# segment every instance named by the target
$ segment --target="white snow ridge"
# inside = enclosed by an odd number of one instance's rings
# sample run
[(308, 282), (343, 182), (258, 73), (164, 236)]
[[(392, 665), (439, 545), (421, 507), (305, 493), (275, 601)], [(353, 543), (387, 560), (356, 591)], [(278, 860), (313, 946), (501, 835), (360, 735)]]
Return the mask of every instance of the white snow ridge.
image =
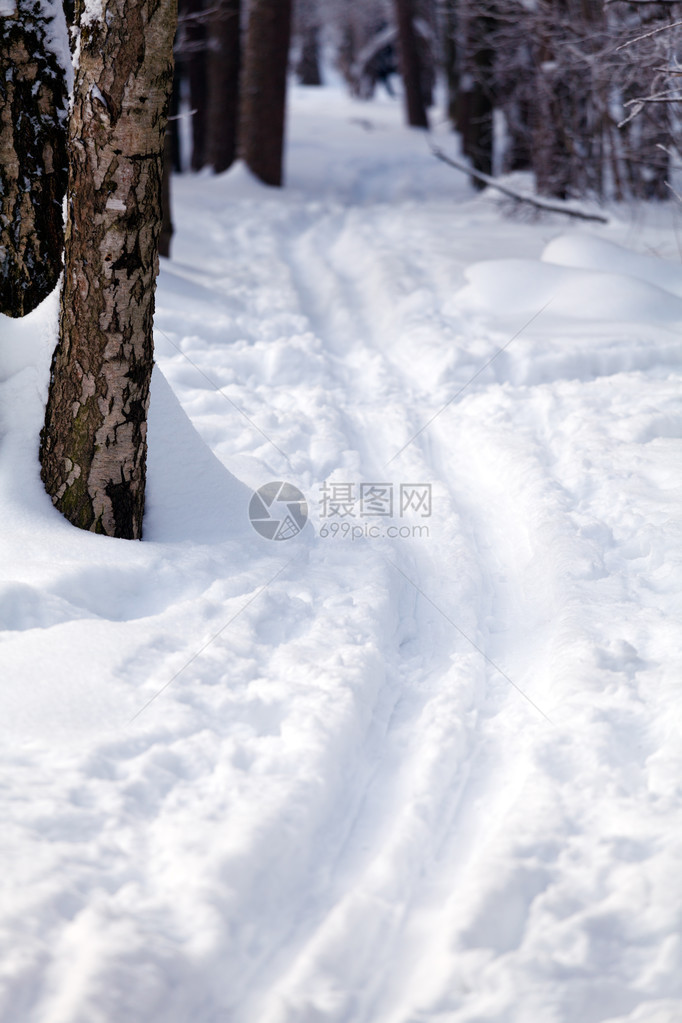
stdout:
[[(679, 628), (682, 272), (666, 205), (638, 212), (637, 226), (618, 208), (607, 227), (578, 226), (555, 215), (530, 224), (506, 220), (497, 203), (431, 157), (420, 134), (401, 128), (399, 106), (385, 98), (358, 106), (334, 87), (293, 90), (286, 189), (261, 188), (240, 165), (224, 176), (177, 178), (174, 259), (163, 263), (157, 298), (157, 359), (151, 404), (145, 541), (138, 544), (79, 532), (62, 519), (42, 490), (36, 454), (56, 324), (56, 295), (23, 321), (3, 320), (0, 350), (0, 608), (3, 900), (0, 915), (0, 1019), (5, 1023), (669, 1023), (682, 1020), (682, 762)], [(310, 522), (296, 535), (277, 543), (260, 537), (247, 520), (252, 492), (270, 481), (289, 481), (306, 496)], [(390, 489), (397, 535), (359, 503), (361, 484)], [(399, 516), (400, 485), (430, 487), (431, 515)], [(323, 505), (331, 489), (347, 506)]]

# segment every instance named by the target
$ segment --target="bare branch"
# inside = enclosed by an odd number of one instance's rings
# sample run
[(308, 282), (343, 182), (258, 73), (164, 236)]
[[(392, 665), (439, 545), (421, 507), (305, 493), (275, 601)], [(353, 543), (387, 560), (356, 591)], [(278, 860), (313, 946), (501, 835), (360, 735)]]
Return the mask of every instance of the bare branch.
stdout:
[(607, 6), (613, 3), (620, 2), (642, 6), (650, 6), (654, 5), (658, 6), (663, 5), (668, 5), (670, 6), (678, 4), (682, 1), (680, 0), (604, 0), (605, 6)]
[(662, 32), (666, 32), (677, 27), (682, 26), (682, 21), (678, 21), (657, 28), (631, 39), (615, 48), (614, 52), (618, 52), (642, 40), (649, 38)]
[(450, 166), (479, 180), (490, 187), (494, 188), (515, 201), (527, 203), (543, 211), (564, 214), (581, 220), (608, 223), (608, 218), (600, 214), (593, 214), (571, 207), (550, 202), (539, 197), (524, 195), (502, 184), (495, 178), (477, 170), (463, 162), (448, 156), (437, 147), (432, 145), (431, 150), (434, 156)]

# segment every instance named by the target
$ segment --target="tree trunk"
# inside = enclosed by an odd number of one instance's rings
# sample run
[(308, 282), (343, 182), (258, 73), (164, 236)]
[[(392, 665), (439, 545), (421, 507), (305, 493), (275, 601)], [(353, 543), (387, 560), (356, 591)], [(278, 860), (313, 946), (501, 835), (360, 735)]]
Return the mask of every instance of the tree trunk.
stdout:
[(508, 142), (506, 151), (504, 155), (504, 164), (503, 169), (505, 173), (529, 170), (532, 166), (531, 136), (532, 110), (532, 105), (528, 96), (524, 94), (523, 85), (518, 88), (519, 95), (515, 96), (504, 108), (507, 121)]
[(446, 114), (453, 127), (457, 126), (459, 79), (459, 58), (457, 42), (457, 0), (446, 0), (442, 5), (443, 22), (442, 26), (443, 40), (443, 66), (447, 87), (447, 94), (446, 98), (447, 106)]
[(420, 70), (420, 84), (422, 100), (428, 116), (428, 111), (434, 104), (434, 93), (436, 85), (436, 68), (435, 41), (436, 33), (435, 18), (432, 0), (412, 0), (415, 32)]
[(172, 74), (172, 46), (176, 20), (174, 0), (106, 0), (101, 20), (81, 20), (80, 65), (77, 72), (69, 134), (69, 175), (64, 284), (61, 297), (60, 338), (53, 358), (51, 384), (41, 442), (42, 477), (53, 502), (75, 526), (116, 537), (141, 538), (146, 462), (146, 421), (153, 356), (152, 325), (161, 215), (162, 150)]
[[(47, 37), (55, 32), (48, 3), (41, 6), (29, 0), (15, 0), (13, 13), (0, 18), (0, 312), (13, 317), (23, 316), (36, 307), (55, 287), (62, 267), (63, 233), (62, 203), (66, 188), (67, 170), (66, 143), (66, 94), (65, 73), (48, 44)], [(66, 35), (65, 21), (61, 30)], [(54, 18), (60, 14), (55, 7)]]
[(216, 0), (215, 7), (209, 26), (207, 160), (217, 174), (229, 168), (236, 159), (239, 103), (239, 82), (241, 41), (240, 18), (241, 0)]
[(162, 192), (162, 223), (159, 241), (159, 255), (170, 259), (171, 251), (171, 242), (174, 231), (172, 219), (171, 190), (171, 181), (173, 158), (173, 138), (167, 127), (165, 135), (163, 153)]
[(322, 82), (319, 63), (319, 28), (317, 24), (309, 24), (304, 27), (300, 58), (296, 69), (300, 84), (306, 86), (320, 86)]
[(282, 182), (282, 172), (287, 73), (291, 18), (291, 0), (251, 0), (243, 73), (240, 123), (241, 155), (252, 172), (267, 185), (280, 186)]
[(413, 21), (412, 0), (394, 0), (398, 27), (400, 58), (400, 65), (402, 74), (408, 125), (415, 127), (428, 128), (428, 120), (422, 90), (422, 76), (417, 41)]
[[(463, 62), (463, 75), (460, 83), (459, 126), (462, 137), (463, 152), (471, 159), (474, 168), (488, 175), (492, 175), (493, 159), (493, 70), (495, 55), (493, 44), (495, 20), (489, 13), (483, 14), (469, 12), (466, 29), (465, 58)], [(472, 177), (472, 184), (478, 188), (484, 187), (478, 179)], [(492, 5), (488, 2), (483, 9), (492, 10)]]
[(187, 19), (184, 37), (186, 51), (181, 55), (189, 86), (189, 100), (192, 113), (191, 119), (192, 139), (191, 169), (198, 172), (206, 163), (206, 130), (208, 95), (207, 66), (208, 44), (203, 0), (180, 0), (182, 16)]
[[(603, 188), (603, 153), (602, 149), (603, 111), (599, 109), (599, 97), (593, 76), (599, 49), (603, 39), (603, 7), (600, 0), (541, 0), (536, 9), (538, 22), (537, 39), (536, 101), (534, 111), (532, 154), (537, 190), (540, 194), (565, 199), (574, 194), (601, 193)], [(610, 82), (601, 105), (608, 109), (613, 86)], [(574, 54), (578, 49), (586, 56), (578, 63)], [(566, 41), (571, 39), (570, 28), (574, 44), (570, 49)]]
[(169, 116), (166, 128), (166, 137), (170, 139), (171, 162), (169, 166), (176, 173), (182, 173), (183, 169), (181, 157), (180, 134), (180, 97), (182, 88), (180, 61), (175, 62), (173, 78), (173, 83), (169, 105)]

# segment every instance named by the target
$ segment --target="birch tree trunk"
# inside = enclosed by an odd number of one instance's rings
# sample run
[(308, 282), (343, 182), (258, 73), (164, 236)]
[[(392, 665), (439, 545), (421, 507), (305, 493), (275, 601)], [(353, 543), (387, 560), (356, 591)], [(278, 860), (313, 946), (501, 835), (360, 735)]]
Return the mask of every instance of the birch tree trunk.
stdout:
[(48, 36), (62, 33), (66, 44), (66, 25), (50, 25), (61, 12), (47, 3), (37, 4), (31, 0), (14, 0), (12, 12), (0, 18), (0, 312), (13, 317), (23, 316), (36, 307), (56, 286), (61, 269), (64, 236), (62, 207), (67, 175), (66, 142), (66, 90), (65, 73), (48, 41)]
[(42, 478), (54, 504), (78, 527), (123, 538), (141, 538), (146, 464), (146, 423), (153, 355), (152, 325), (161, 215), (162, 147), (172, 75), (172, 46), (176, 20), (175, 0), (104, 0), (101, 18), (81, 23), (80, 65), (77, 70), (69, 135), (69, 176), (64, 283), (61, 296), (60, 339), (53, 358), (51, 382), (41, 443)]

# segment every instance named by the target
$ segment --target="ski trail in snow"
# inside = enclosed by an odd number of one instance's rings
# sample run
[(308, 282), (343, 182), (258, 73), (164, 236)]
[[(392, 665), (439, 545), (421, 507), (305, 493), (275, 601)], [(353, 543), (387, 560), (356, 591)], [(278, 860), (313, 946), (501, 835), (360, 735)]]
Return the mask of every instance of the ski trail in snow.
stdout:
[[(437, 568), (415, 542), (386, 553), (389, 561), (398, 556), (402, 580), (394, 569), (390, 584), (401, 589), (421, 624), (413, 631), (426, 637), (424, 644), (411, 637), (393, 668), (399, 695), (386, 710), (382, 729), (371, 734), (370, 747), (381, 750), (373, 769), (357, 781), (345, 837), (326, 869), (323, 904), (287, 942), (287, 947), (252, 983), (271, 989), (265, 1002), (248, 1000), (239, 1019), (261, 1018), (278, 1022), (303, 1018), (305, 1000), (332, 997), (319, 982), (326, 973), (329, 990), (363, 991), (362, 1001), (350, 1002), (339, 995), (330, 1018), (371, 1022), (380, 1000), (395, 990), (398, 975), (409, 986), (411, 952), (427, 907), (444, 898), (456, 899), (468, 856), (519, 789), (518, 780), (502, 786), (498, 774), (502, 754), (490, 751), (491, 738), (479, 734), (476, 707), (485, 692), (488, 669), (482, 658), (413, 587), (442, 587), (444, 563), (449, 560), (453, 578), (461, 578), (466, 548), (467, 594), (478, 590), (477, 603), (459, 598), (456, 614), (466, 605), (470, 630), (480, 638), (477, 620), (486, 588), (477, 567), (481, 556), (470, 530), (464, 534), (456, 507), (456, 495), (449, 492), (445, 526), (454, 557), (439, 555)], [(361, 470), (377, 479), (399, 436), (419, 425), (415, 412), (406, 420), (405, 392), (409, 377), (386, 356), (387, 338), (376, 335), (364, 290), (346, 266), (337, 267), (333, 251), (354, 213), (325, 217), (295, 240), (288, 259), (303, 313), (326, 346), (340, 385), (354, 399), (346, 418), (347, 439), (360, 454)], [(433, 477), (429, 442), (412, 446), (410, 470)], [(463, 792), (467, 791), (467, 813), (459, 812)], [(391, 296), (373, 295), (379, 305)], [(446, 891), (437, 878), (448, 877)], [(374, 267), (381, 264), (371, 252)], [(369, 419), (365, 405), (375, 412)]]
[[(489, 605), (478, 626), (486, 634), (485, 620), (494, 625), (494, 632), (486, 636), (485, 649), (535, 693), (541, 704), (556, 703), (562, 682), (576, 662), (575, 635), (593, 636), (598, 645), (600, 634), (583, 610), (583, 591), (609, 574), (593, 538), (604, 528), (598, 518), (590, 519), (552, 472), (553, 456), (546, 445), (549, 394), (542, 393), (515, 410), (518, 437), (510, 433), (500, 436), (496, 426), (454, 407), (431, 424), (430, 465), (440, 479), (447, 481), (458, 515), (468, 526)], [(526, 715), (498, 678), (489, 677), (489, 697), (482, 709), (462, 812), (455, 817), (442, 845), (431, 893), (426, 883), (411, 902), (409, 915), (391, 950), (391, 964), (376, 1000), (363, 1019), (371, 1020), (373, 1011), (400, 1022), (412, 1004), (417, 1017), (430, 1006), (453, 1015), (473, 982), (466, 975), (466, 947), (470, 943), (490, 945), (500, 954), (515, 950), (521, 941), (528, 900), (536, 899), (551, 887), (556, 868), (553, 864), (522, 865), (505, 891), (496, 893), (494, 912), (467, 899), (466, 886), (475, 880), (477, 866), (467, 849), (484, 861), (489, 844), (514, 846), (504, 833), (504, 823), (525, 790), (532, 793), (540, 758), (547, 760), (551, 740), (564, 747), (575, 742), (570, 730), (550, 736)], [(553, 765), (557, 789), (568, 806), (578, 797), (573, 779)], [(433, 932), (434, 908), (445, 905), (444, 919), (463, 920), (443, 933)], [(428, 988), (435, 961), (451, 974), (451, 983)], [(438, 573), (422, 557), (418, 577), (437, 585)], [(411, 385), (414, 381), (414, 364), (394, 361)], [(668, 342), (658, 352), (649, 348), (648, 360), (671, 357)], [(355, 301), (367, 294), (367, 283), (358, 277)], [(538, 562), (534, 537), (540, 537), (544, 563)], [(414, 967), (414, 947), (424, 948), (418, 966)], [(564, 360), (554, 361), (560, 385)], [(466, 406), (477, 404), (474, 392)], [(558, 673), (557, 659), (566, 661)], [(383, 351), (394, 353), (384, 340)], [(526, 599), (529, 588), (535, 599)]]
[[(310, 500), (323, 480), (429, 481), (435, 498), (429, 538), (351, 543), (310, 538), (297, 566), (296, 590), (317, 618), (288, 607), (285, 585), (276, 586), (251, 626), (259, 644), (256, 668), (236, 663), (227, 643), (215, 650), (230, 666), (221, 677), (251, 677), (245, 695), (264, 692), (245, 719), (268, 735), (293, 729), (306, 752), (243, 843), (251, 852), (248, 865), (216, 850), (213, 877), (237, 878), (241, 888), (226, 895), (227, 918), (241, 923), (216, 954), (231, 964), (225, 982), (233, 1023), (296, 1023), (324, 1018), (335, 1023), (403, 1023), (432, 1018), (465, 1023), (524, 960), (541, 933), (528, 923), (539, 912), (558, 943), (572, 903), (559, 897), (567, 876), (578, 888), (585, 876), (598, 913), (607, 911), (609, 891), (586, 843), (566, 866), (574, 835), (600, 832), (586, 817), (579, 788), (593, 786), (597, 805), (613, 782), (605, 768), (585, 774), (576, 702), (601, 700), (589, 659), (641, 671), (635, 636), (607, 622), (619, 584), (600, 550), (609, 547), (609, 527), (574, 468), (572, 449), (584, 430), (594, 430), (594, 408), (611, 402), (610, 375), (675, 363), (666, 328), (640, 342), (636, 325), (573, 328), (569, 320), (535, 318), (547, 279), (561, 286), (565, 311), (572, 312), (573, 270), (548, 269), (526, 303), (518, 285), (518, 259), (465, 269), (470, 256), (453, 250), (439, 211), (266, 203), (215, 215), (210, 229), (223, 261), (211, 260), (214, 303), (224, 290), (225, 324), (185, 341), (193, 357), (291, 457), (280, 464), (252, 430), (226, 440), (225, 402), (198, 389), (176, 356), (168, 367), (206, 439), (235, 467), (243, 450), (245, 478), (286, 478), (293, 465)], [(528, 1003), (536, 1019), (552, 1018), (555, 986), (548, 971), (547, 989)], [(256, 801), (264, 758), (248, 748), (235, 756), (249, 768)], [(597, 1023), (597, 1013), (569, 993), (570, 1017)], [(553, 729), (489, 662), (493, 662), (556, 723)], [(496, 317), (498, 292), (508, 296), (514, 314)], [(607, 611), (595, 614), (594, 593), (600, 586)], [(563, 259), (584, 258), (569, 247), (552, 247)], [(237, 700), (230, 708), (242, 727), (245, 714)], [(319, 643), (337, 655), (318, 663)], [(324, 708), (319, 720), (306, 721), (310, 706)], [(536, 263), (528, 259), (524, 278), (531, 281)]]

